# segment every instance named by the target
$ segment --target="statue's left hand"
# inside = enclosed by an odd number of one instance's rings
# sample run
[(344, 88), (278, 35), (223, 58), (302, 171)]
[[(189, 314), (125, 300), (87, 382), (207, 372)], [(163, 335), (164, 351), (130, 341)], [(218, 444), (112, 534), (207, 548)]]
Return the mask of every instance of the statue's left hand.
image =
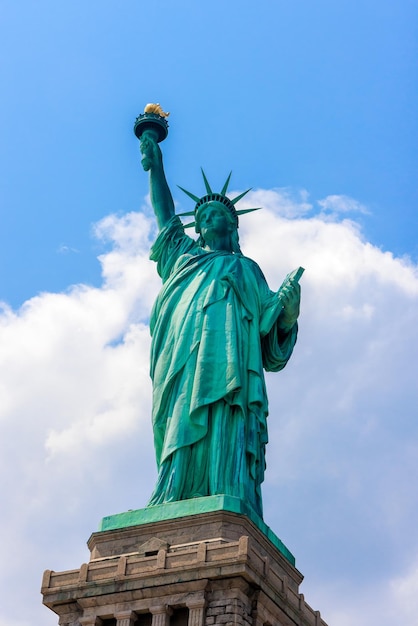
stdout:
[(292, 279), (290, 279), (280, 290), (279, 297), (283, 307), (279, 320), (279, 324), (282, 329), (287, 330), (291, 328), (295, 323), (299, 315), (300, 307), (300, 286), (298, 282)]

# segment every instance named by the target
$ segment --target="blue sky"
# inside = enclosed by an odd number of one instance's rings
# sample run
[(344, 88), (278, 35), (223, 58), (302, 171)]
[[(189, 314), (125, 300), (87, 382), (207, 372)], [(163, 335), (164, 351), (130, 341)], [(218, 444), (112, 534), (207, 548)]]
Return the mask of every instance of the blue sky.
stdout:
[(0, 9), (1, 47), (1, 77), (4, 93), (0, 106), (1, 157), (1, 297), (16, 305), (40, 290), (61, 289), (76, 281), (99, 282), (99, 270), (90, 236), (92, 223), (108, 212), (133, 210), (146, 189), (144, 178), (138, 175), (137, 146), (131, 131), (133, 120), (147, 101), (161, 101), (172, 113), (170, 142), (166, 147), (171, 183), (199, 186), (199, 165), (203, 165), (215, 180), (233, 169), (235, 186), (304, 188), (316, 199), (331, 193), (349, 195), (368, 206), (371, 214), (365, 221), (366, 233), (375, 244), (399, 254), (418, 255), (415, 171), (417, 134), (416, 107), (416, 8), (414, 2), (317, 2), (263, 1), (256, 3), (136, 2), (3, 2)]
[[(418, 313), (417, 170), (417, 5), (411, 0), (354, 2), (261, 0), (257, 3), (170, 1), (0, 1), (0, 78), (3, 89), (0, 104), (0, 299), (1, 303), (0, 409), (2, 490), (8, 515), (2, 517), (3, 535), (9, 537), (3, 569), (7, 599), (0, 608), (0, 626), (55, 625), (55, 616), (40, 605), (38, 591), (43, 569), (76, 569), (86, 558), (85, 542), (103, 515), (145, 505), (155, 477), (149, 422), (148, 314), (159, 283), (146, 254), (154, 233), (133, 123), (147, 102), (159, 102), (171, 112), (169, 136), (163, 146), (167, 175), (176, 200), (184, 211), (193, 208), (175, 185), (203, 194), (200, 165), (216, 188), (233, 169), (232, 190), (254, 189), (249, 205), (266, 207), (242, 224), (242, 249), (260, 264), (274, 289), (292, 267), (306, 266), (301, 334), (293, 360), (282, 374), (270, 378), (270, 457), (264, 493), (266, 521), (296, 556), (307, 602), (334, 626), (392, 624), (395, 616), (412, 626), (417, 607), (418, 553), (416, 480), (418, 476), (417, 387)], [(14, 596), (18, 580), (25, 590)], [(377, 614), (376, 597), (385, 598)]]

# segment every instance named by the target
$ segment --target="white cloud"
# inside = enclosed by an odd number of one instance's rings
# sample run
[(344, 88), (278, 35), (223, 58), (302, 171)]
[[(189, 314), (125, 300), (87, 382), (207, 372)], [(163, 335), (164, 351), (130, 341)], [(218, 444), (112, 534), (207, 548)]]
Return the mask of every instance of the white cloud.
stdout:
[[(418, 497), (414, 486), (418, 477), (418, 431), (416, 420), (418, 393), (416, 381), (418, 346), (418, 268), (408, 261), (383, 252), (366, 241), (357, 224), (347, 220), (330, 222), (319, 217), (288, 220), (277, 217), (277, 206), (274, 202), (264, 211), (241, 219), (242, 248), (260, 263), (274, 289), (280, 284), (280, 277), (299, 264), (307, 268), (302, 280), (302, 310), (299, 341), (292, 360), (284, 372), (269, 377), (270, 401), (268, 467), (265, 493), (267, 522), (281, 529), (297, 557), (314, 550), (317, 560), (307, 576), (305, 591), (309, 603), (323, 611), (324, 619), (337, 626), (353, 623), (366, 624), (373, 613), (373, 577), (380, 578), (383, 567), (388, 588), (388, 573), (402, 553), (402, 537), (408, 536), (410, 548), (418, 548), (418, 534), (414, 522), (418, 509)], [(367, 589), (361, 611), (345, 610), (360, 591), (359, 585), (348, 591), (351, 580)], [(316, 605), (309, 594), (310, 584), (319, 578), (329, 586)], [(337, 603), (333, 602), (331, 584), (335, 579), (346, 580)], [(379, 624), (391, 624), (389, 607), (382, 615)], [(328, 618), (326, 598), (335, 609)], [(376, 567), (365, 566), (365, 560), (376, 560)]]
[(324, 199), (317, 201), (323, 212), (338, 213), (357, 213), (368, 214), (369, 212), (367, 208), (355, 199), (345, 195), (335, 195), (327, 195)]
[[(255, 190), (248, 193), (239, 204), (239, 208), (262, 207), (260, 208), (273, 207), (277, 215), (288, 218), (293, 218), (303, 216), (312, 210), (312, 204), (308, 201), (309, 195), (307, 191), (303, 189), (297, 191), (287, 188), (276, 188), (271, 190), (259, 189)], [(233, 198), (241, 192), (230, 191), (229, 196)]]
[[(418, 550), (417, 512), (418, 436), (416, 423), (418, 331), (417, 319), (418, 281), (416, 266), (368, 244), (355, 222), (301, 217), (311, 209), (304, 192), (293, 200), (288, 190), (251, 192), (241, 206), (263, 206), (265, 210), (241, 217), (240, 235), (243, 251), (259, 263), (275, 290), (288, 272), (299, 265), (305, 266), (300, 334), (292, 361), (283, 372), (268, 377), (270, 400), (268, 468), (264, 493), (266, 521), (294, 552), (305, 575), (305, 599), (334, 626), (367, 625), (373, 617), (377, 591), (390, 589), (378, 624), (388, 626), (401, 601), (412, 607), (403, 620), (404, 626), (413, 626), (415, 569), (403, 577), (395, 577), (408, 550)], [(146, 322), (160, 282), (148, 255), (154, 227), (146, 215), (134, 213), (122, 216), (108, 216), (96, 226), (96, 235), (109, 242), (110, 250), (101, 257), (103, 284), (99, 289), (76, 284), (65, 293), (45, 293), (31, 299), (17, 312), (4, 305), (0, 315), (0, 459), (3, 500), (2, 535), (8, 537), (0, 569), (9, 597), (0, 610), (0, 625), (29, 626), (37, 614), (44, 624), (56, 624), (55, 616), (41, 607), (37, 590), (43, 568), (64, 569), (78, 566), (87, 558), (82, 545), (103, 515), (143, 506), (152, 490), (155, 475), (150, 422), (150, 385), (148, 373), (149, 330)], [(13, 615), (24, 584), (29, 600), (21, 615)], [(352, 597), (361, 597), (361, 610), (354, 611)]]

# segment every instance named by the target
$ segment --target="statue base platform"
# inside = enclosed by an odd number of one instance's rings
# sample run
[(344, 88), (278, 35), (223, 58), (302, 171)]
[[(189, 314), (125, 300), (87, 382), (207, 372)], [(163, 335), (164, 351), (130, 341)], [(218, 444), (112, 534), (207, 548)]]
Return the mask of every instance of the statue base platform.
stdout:
[(292, 565), (295, 565), (295, 558), (283, 543), (271, 530), (257, 513), (242, 500), (236, 497), (224, 495), (217, 495), (161, 504), (137, 510), (132, 510), (103, 518), (99, 528), (100, 531), (112, 530), (166, 520), (171, 520), (219, 511), (226, 511), (243, 515), (249, 518), (258, 529), (264, 534)]
[(294, 558), (281, 541), (253, 512), (243, 512), (246, 505), (234, 497), (199, 498), (188, 501), (160, 505), (103, 518), (100, 531), (92, 534), (88, 542), (90, 560), (78, 569), (63, 572), (45, 571), (41, 589), (44, 604), (60, 616), (59, 626), (264, 626), (268, 625), (285, 626), (300, 624), (307, 626), (326, 626), (318, 611), (313, 611), (298, 590), (304, 576), (294, 567)]

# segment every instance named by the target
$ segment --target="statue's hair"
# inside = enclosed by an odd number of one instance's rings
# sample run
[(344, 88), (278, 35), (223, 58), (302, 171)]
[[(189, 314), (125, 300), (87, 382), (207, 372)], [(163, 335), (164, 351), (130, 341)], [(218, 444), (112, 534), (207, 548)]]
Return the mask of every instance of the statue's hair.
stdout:
[[(239, 238), (236, 220), (229, 210), (222, 205), (221, 203), (217, 203), (223, 211), (229, 222), (233, 227), (230, 233), (230, 251), (236, 254), (242, 254), (239, 243)], [(196, 211), (195, 220), (195, 228), (197, 233), (199, 233), (198, 243), (200, 247), (204, 248), (206, 244), (200, 232), (200, 223), (199, 216), (202, 211), (203, 205)]]

